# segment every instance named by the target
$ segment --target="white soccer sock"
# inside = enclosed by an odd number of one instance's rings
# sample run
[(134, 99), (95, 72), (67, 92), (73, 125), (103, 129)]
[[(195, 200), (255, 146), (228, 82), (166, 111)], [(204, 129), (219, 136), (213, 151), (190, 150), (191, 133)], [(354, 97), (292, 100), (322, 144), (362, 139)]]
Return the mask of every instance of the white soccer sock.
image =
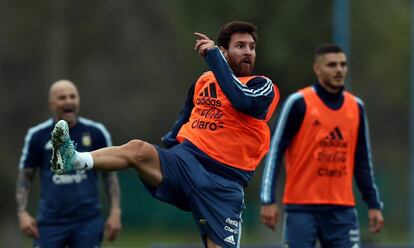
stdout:
[(87, 170), (92, 169), (93, 165), (93, 160), (92, 156), (90, 152), (77, 152), (76, 150), (76, 158), (74, 164), (74, 169), (79, 170)]

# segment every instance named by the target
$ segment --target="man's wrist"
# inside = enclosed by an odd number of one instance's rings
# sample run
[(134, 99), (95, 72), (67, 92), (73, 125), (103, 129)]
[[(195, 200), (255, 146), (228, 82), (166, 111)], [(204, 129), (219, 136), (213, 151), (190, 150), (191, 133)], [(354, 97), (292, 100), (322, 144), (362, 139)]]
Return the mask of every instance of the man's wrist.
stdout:
[(27, 209), (17, 209), (17, 215), (19, 216), (29, 213), (25, 210)]
[(110, 211), (110, 215), (121, 216), (121, 210), (118, 208), (112, 208)]

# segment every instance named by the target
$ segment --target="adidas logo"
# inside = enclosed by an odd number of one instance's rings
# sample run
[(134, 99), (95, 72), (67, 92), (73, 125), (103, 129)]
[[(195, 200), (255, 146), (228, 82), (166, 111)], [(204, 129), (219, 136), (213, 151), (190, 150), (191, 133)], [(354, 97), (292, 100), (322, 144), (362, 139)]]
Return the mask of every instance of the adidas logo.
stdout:
[(215, 83), (211, 83), (203, 89), (199, 94), (199, 96), (196, 100), (196, 104), (201, 105), (206, 105), (214, 107), (221, 107), (222, 105), (221, 101), (217, 99), (217, 91)]
[(325, 139), (329, 139), (329, 137), (334, 140), (339, 139), (339, 140), (343, 140), (343, 136), (340, 129), (337, 127), (335, 127), (333, 131), (331, 131), (329, 135), (326, 137), (325, 138)]
[(344, 139), (343, 135), (339, 127), (335, 127), (320, 143), (320, 146), (325, 147), (338, 147), (345, 148), (347, 147), (347, 143)]
[(206, 87), (205, 87), (203, 91), (198, 95), (200, 96), (209, 97), (213, 98), (217, 98), (217, 93), (215, 83), (211, 83)]
[(229, 243), (233, 245), (235, 245), (235, 243), (234, 236), (232, 235), (229, 236), (224, 239), (224, 241)]

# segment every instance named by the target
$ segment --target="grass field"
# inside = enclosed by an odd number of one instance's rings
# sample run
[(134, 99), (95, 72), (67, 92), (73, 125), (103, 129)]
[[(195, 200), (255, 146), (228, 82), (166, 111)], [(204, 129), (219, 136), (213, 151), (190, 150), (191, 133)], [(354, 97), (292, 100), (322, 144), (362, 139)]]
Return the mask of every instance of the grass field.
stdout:
[[(141, 229), (125, 228), (121, 233), (117, 240), (113, 242), (104, 241), (101, 248), (183, 248), (199, 248), (203, 247), (196, 228), (190, 231), (176, 230), (178, 229), (172, 226), (170, 232), (166, 232), (165, 227), (161, 230), (149, 229)], [(274, 248), (279, 247), (281, 231), (274, 233), (263, 234), (262, 229), (256, 231), (252, 230), (244, 230), (241, 242), (241, 248)], [(365, 237), (363, 244), (363, 248), (407, 248), (414, 247), (401, 243), (382, 241), (366, 238), (371, 236), (367, 233), (363, 232), (361, 236)], [(29, 238), (23, 237), (23, 247), (31, 247), (31, 241)], [(393, 234), (387, 234), (395, 238), (399, 235), (400, 231)], [(383, 239), (387, 239), (387, 237), (382, 237)]]
[[(163, 248), (167, 247), (194, 248), (203, 247), (195, 226), (194, 230), (185, 232), (181, 231), (174, 231), (174, 227), (171, 227), (172, 232), (166, 232), (165, 228), (161, 232), (156, 230), (146, 230), (138, 229), (134, 230), (130, 228), (122, 231), (116, 241), (112, 242), (103, 241), (102, 248)], [(261, 238), (254, 238), (259, 236), (254, 235), (250, 232), (251, 235), (246, 235), (242, 236), (242, 243), (245, 245), (252, 245), (260, 243)], [(28, 237), (23, 237), (23, 247), (31, 247), (31, 241)]]

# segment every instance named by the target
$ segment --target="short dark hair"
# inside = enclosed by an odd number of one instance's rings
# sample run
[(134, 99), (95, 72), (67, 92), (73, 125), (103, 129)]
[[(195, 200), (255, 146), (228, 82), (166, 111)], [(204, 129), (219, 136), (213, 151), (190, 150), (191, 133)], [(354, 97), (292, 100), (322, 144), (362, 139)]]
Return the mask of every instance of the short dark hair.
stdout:
[(315, 59), (320, 56), (329, 53), (344, 53), (344, 52), (338, 45), (330, 43), (326, 43), (328, 44), (323, 44), (316, 48), (314, 53), (314, 57)]
[(217, 37), (217, 45), (220, 46), (225, 47), (223, 48), (228, 49), (231, 37), (234, 33), (246, 33), (250, 34), (253, 38), (256, 43), (257, 37), (258, 39), (256, 31), (257, 29), (255, 25), (251, 23), (242, 21), (232, 21), (222, 26), (218, 32)]

